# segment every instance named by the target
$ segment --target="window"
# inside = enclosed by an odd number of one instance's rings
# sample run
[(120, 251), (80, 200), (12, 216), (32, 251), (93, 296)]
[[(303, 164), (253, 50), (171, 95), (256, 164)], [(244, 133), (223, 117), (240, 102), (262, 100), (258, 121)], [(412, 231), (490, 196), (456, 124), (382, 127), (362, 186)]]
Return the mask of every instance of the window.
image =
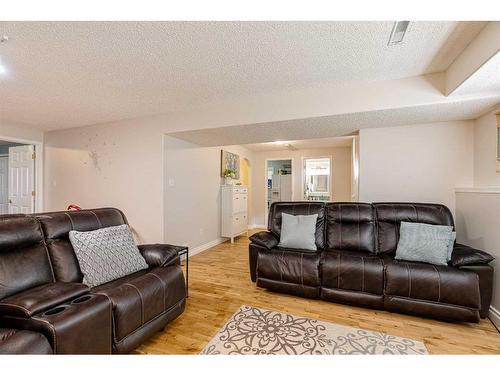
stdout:
[(306, 158), (304, 161), (304, 188), (303, 188), (305, 200), (310, 200), (327, 201), (331, 200), (331, 162), (330, 158)]

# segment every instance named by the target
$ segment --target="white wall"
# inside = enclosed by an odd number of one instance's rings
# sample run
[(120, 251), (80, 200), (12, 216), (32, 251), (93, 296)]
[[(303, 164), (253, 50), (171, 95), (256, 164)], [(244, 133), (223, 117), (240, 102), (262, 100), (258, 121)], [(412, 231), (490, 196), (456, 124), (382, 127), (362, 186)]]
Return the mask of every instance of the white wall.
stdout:
[[(169, 243), (187, 245), (192, 249), (218, 241), (221, 235), (220, 196), (220, 187), (223, 181), (220, 175), (221, 151), (222, 147), (202, 147), (170, 137), (165, 136), (165, 241)], [(224, 146), (223, 149), (237, 154), (242, 158), (248, 158), (251, 168), (253, 155), (251, 151), (239, 146)]]
[(496, 172), (497, 162), (496, 158), (497, 126), (495, 114), (500, 112), (500, 106), (474, 121), (474, 189), (461, 189), (456, 194), (456, 209), (457, 241), (488, 252), (497, 259), (490, 264), (496, 268), (494, 279), (493, 299), (492, 303), (493, 309), (490, 316), (497, 326), (500, 327), (500, 277), (498, 277), (498, 268), (500, 256), (500, 173)]
[(456, 200), (457, 210), (456, 215), (457, 237), (457, 242), (466, 244), (475, 248), (486, 251), (496, 258), (491, 264), (495, 269), (492, 305), (495, 310), (490, 316), (497, 326), (500, 327), (500, 280), (498, 267), (500, 258), (500, 189), (495, 193), (488, 193), (473, 191), (456, 193)]
[(70, 202), (85, 208), (108, 207), (117, 207), (124, 211), (137, 237), (139, 242), (161, 242), (163, 238), (163, 169), (162, 135), (151, 131), (146, 131), (141, 127), (141, 123), (131, 122), (85, 127), (47, 133), (45, 145), (45, 205), (47, 210), (64, 210)]
[(455, 207), (454, 189), (459, 186), (473, 186), (473, 121), (455, 121), (451, 122), (360, 130), (360, 174), (359, 187), (360, 201), (370, 202), (391, 201), (406, 201), (436, 203), (441, 203), (447, 205), (454, 213)]
[(292, 151), (287, 150), (281, 151), (259, 152), (255, 152), (254, 157), (253, 178), (252, 182), (253, 188), (253, 223), (258, 226), (264, 226), (266, 214), (266, 196), (267, 192), (266, 173), (266, 159), (274, 159), (278, 158), (287, 159), (292, 159), (293, 196), (293, 200), (303, 200), (302, 193), (302, 159), (305, 157), (332, 157), (333, 197), (335, 201), (351, 201), (351, 173), (352, 153), (350, 147), (333, 147), (329, 148), (308, 149)]
[(36, 142), (43, 142), (44, 134), (41, 130), (30, 127), (26, 125), (0, 120), (0, 139), (5, 140), (14, 141), (20, 140)]

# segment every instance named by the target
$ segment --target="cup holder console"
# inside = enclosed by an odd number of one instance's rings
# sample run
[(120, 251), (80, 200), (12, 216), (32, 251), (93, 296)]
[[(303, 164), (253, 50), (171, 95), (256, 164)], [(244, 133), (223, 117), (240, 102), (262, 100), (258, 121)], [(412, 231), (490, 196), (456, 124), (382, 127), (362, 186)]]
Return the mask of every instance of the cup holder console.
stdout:
[(91, 299), (93, 297), (90, 295), (84, 295), (86, 296), (82, 296), (72, 301), (72, 304), (78, 304), (83, 303)]
[(64, 311), (67, 308), (64, 306), (59, 306), (44, 313), (43, 315), (48, 316), (56, 315)]

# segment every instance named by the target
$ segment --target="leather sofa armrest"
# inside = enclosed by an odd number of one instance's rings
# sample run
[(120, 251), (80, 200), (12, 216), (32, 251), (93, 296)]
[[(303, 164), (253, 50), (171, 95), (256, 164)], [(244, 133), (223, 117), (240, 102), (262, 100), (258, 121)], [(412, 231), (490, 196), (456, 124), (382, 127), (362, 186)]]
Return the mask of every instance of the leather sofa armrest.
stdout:
[(268, 231), (262, 231), (252, 235), (249, 239), (251, 242), (268, 249), (271, 249), (277, 246), (279, 242), (279, 239), (272, 233)]
[(459, 267), (471, 265), (487, 264), (494, 260), (495, 258), (489, 254), (483, 251), (475, 249), (471, 247), (461, 244), (455, 244), (452, 254), (450, 265), (455, 267)]
[(153, 267), (164, 267), (169, 265), (180, 259), (178, 252), (186, 248), (182, 246), (178, 246), (167, 244), (145, 244), (143, 245), (139, 245), (138, 247), (148, 266)]
[(16, 294), (0, 300), (0, 315), (17, 316), (26, 318), (30, 317), (88, 293), (91, 290), (85, 285), (80, 283), (76, 283), (54, 282), (56, 283), (45, 284)]

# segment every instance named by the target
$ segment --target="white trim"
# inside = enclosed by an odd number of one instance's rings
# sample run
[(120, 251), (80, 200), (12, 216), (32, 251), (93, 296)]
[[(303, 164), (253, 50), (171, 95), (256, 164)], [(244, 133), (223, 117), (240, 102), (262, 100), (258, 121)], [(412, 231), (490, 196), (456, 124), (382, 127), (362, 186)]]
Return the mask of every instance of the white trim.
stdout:
[(266, 226), (263, 224), (250, 224), (252, 225), (248, 225), (248, 229), (250, 230), (255, 229), (266, 229)]
[(457, 188), (455, 189), (455, 193), (473, 193), (492, 194), (500, 194), (500, 188), (498, 187), (475, 187), (473, 188)]
[(498, 330), (500, 330), (500, 312), (492, 306), (490, 306), (489, 313), (488, 318), (489, 316), (489, 318)]
[(222, 237), (207, 243), (200, 245), (196, 247), (192, 248), (189, 249), (189, 257), (191, 257), (202, 252), (207, 250), (220, 244), (229, 240), (226, 238), (222, 238)]

